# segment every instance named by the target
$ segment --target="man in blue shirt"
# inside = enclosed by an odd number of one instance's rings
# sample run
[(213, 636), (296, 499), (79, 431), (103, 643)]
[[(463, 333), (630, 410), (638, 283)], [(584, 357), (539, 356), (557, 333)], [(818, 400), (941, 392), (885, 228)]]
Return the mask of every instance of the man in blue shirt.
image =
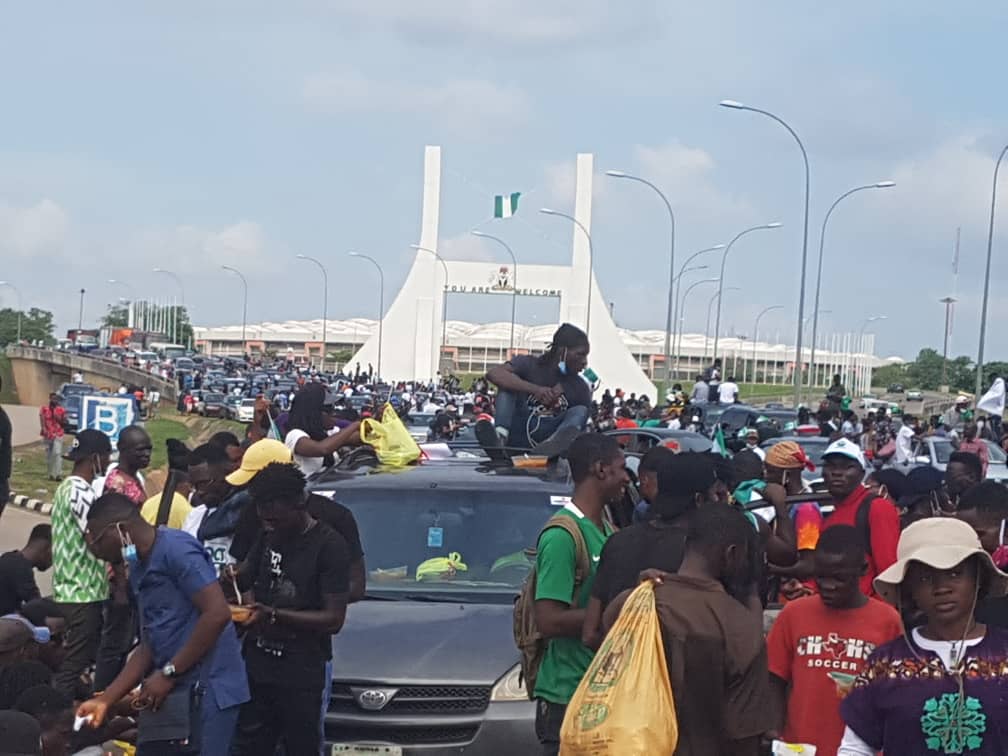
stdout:
[(89, 512), (85, 540), (94, 556), (109, 562), (126, 562), (130, 584), (138, 600), (141, 622), (141, 642), (120, 673), (103, 694), (80, 705), (78, 716), (91, 716), (91, 725), (97, 727), (105, 718), (109, 707), (141, 683), (140, 701), (156, 713), (172, 694), (199, 702), (199, 722), (190, 722), (189, 738), (172, 737), (167, 744), (145, 728), (145, 718), (150, 728), (154, 723), (142, 711), (139, 721), (138, 742), (159, 752), (214, 755), (228, 754), (241, 705), (249, 699), (247, 679), (230, 611), (214, 569), (202, 546), (189, 534), (168, 528), (155, 528), (143, 520), (135, 504), (120, 494), (110, 493), (98, 498)]

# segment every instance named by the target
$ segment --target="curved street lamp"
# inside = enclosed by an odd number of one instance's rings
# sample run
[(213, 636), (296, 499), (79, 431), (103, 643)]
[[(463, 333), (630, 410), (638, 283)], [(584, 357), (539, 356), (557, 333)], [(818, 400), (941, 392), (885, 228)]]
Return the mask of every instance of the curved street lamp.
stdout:
[(810, 388), (813, 384), (815, 373), (815, 358), (817, 343), (818, 319), (824, 252), (824, 242), (827, 225), (833, 211), (840, 202), (851, 195), (864, 190), (890, 188), (896, 184), (892, 181), (881, 181), (875, 183), (859, 186), (851, 189), (840, 195), (832, 204), (825, 215), (822, 226), (818, 257), (814, 303), (814, 310), (810, 348), (810, 359), (808, 384)]
[(987, 246), (984, 286), (981, 309), (981, 318), (978, 347), (978, 355), (976, 369), (975, 401), (979, 401), (982, 395), (983, 367), (986, 326), (989, 294), (992, 245), (994, 231), (998, 180), (999, 172), (1002, 162), (1008, 152), (1008, 145), (1006, 145), (999, 155), (995, 165), (991, 197), (991, 205)]
[(584, 225), (573, 216), (565, 213), (548, 208), (541, 208), (539, 213), (566, 218), (574, 223), (585, 235), (587, 239), (589, 247), (589, 255), (588, 286), (586, 306), (585, 334), (589, 336), (590, 330), (590, 314), (592, 293), (593, 275), (593, 261), (594, 255), (592, 238), (590, 233)]
[[(741, 290), (741, 287), (732, 287), (722, 288), (723, 277), (718, 279), (719, 283), (719, 289), (711, 299), (708, 306), (707, 324), (705, 330), (705, 341), (704, 356), (706, 360), (706, 349), (710, 328), (711, 310), (715, 300), (718, 304), (718, 313), (720, 313), (722, 295), (724, 291), (734, 291)], [(719, 326), (715, 324), (714, 344), (715, 354), (716, 353), (718, 337), (717, 330)], [(717, 358), (713, 356), (711, 361), (714, 362)], [(719, 324), (719, 316), (717, 321)]]
[[(675, 363), (675, 371), (678, 372), (680, 356), (682, 330), (681, 325), (681, 309), (679, 305), (682, 275), (687, 271), (687, 265), (700, 255), (709, 252), (724, 249), (725, 244), (719, 244), (698, 251), (689, 257), (684, 261), (676, 278), (675, 297), (674, 310), (676, 314), (673, 335), (675, 341), (673, 345), (673, 349), (676, 354)], [(700, 266), (704, 268), (709, 266)]]
[(243, 286), (242, 331), (242, 354), (244, 358), (247, 353), (246, 333), (247, 321), (248, 288), (245, 276), (237, 269), (231, 266), (221, 265), (223, 270), (236, 274), (242, 282)]
[(514, 346), (515, 321), (516, 317), (517, 279), (517, 271), (518, 265), (516, 257), (513, 251), (508, 244), (498, 237), (476, 230), (471, 230), (472, 235), (491, 240), (501, 245), (508, 253), (512, 261), (514, 273), (512, 277), (512, 300), (509, 343), (509, 353), (513, 352)]
[(808, 157), (805, 147), (795, 130), (785, 121), (774, 113), (746, 105), (733, 100), (724, 100), (719, 103), (722, 107), (738, 110), (748, 111), (763, 115), (773, 120), (785, 128), (795, 140), (801, 152), (804, 165), (805, 180), (804, 203), (803, 237), (799, 296), (798, 323), (797, 328), (795, 369), (793, 378), (794, 388), (794, 403), (796, 408), (802, 399), (800, 395), (802, 384), (802, 321), (804, 317), (806, 272), (809, 216), (810, 172)]
[[(155, 267), (152, 272), (166, 275), (172, 278), (180, 289), (181, 304), (184, 311), (185, 309), (185, 291), (183, 283), (180, 276), (171, 271), (159, 267)], [(180, 330), (179, 325), (179, 316), (176, 312), (173, 325), (174, 331), (172, 339), (174, 343), (179, 343)]]
[(757, 383), (757, 345), (759, 324), (764, 315), (771, 311), (784, 308), (784, 305), (775, 305), (764, 308), (758, 315), (755, 320), (753, 334), (753, 383)]
[(313, 263), (321, 270), (323, 277), (323, 308), (322, 331), (322, 345), (320, 365), (320, 372), (325, 372), (325, 363), (327, 351), (327, 312), (328, 284), (327, 271), (324, 265), (320, 261), (313, 257), (302, 254), (297, 254), (295, 258)]
[(377, 377), (381, 377), (383, 331), (384, 301), (384, 274), (382, 266), (371, 256), (352, 251), (348, 255), (368, 261), (377, 269), (379, 276), (379, 295), (377, 365)]

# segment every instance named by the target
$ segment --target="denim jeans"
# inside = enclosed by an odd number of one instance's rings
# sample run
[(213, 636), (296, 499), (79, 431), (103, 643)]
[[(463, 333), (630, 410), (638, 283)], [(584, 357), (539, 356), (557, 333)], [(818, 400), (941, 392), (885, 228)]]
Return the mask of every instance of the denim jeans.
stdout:
[(566, 711), (568, 705), (549, 702), (542, 699), (536, 699), (535, 732), (542, 746), (541, 755), (546, 756), (558, 756), (560, 744), (560, 733)]
[(586, 427), (589, 415), (589, 407), (581, 406), (570, 407), (563, 413), (555, 416), (543, 417), (539, 419), (538, 427), (529, 436), (528, 423), (530, 412), (526, 404), (527, 394), (518, 395), (512, 392), (502, 390), (498, 392), (495, 402), (495, 424), (509, 429), (509, 438), (506, 445), (512, 448), (530, 448), (542, 442), (562, 428), (574, 427), (581, 431)]
[(54, 479), (63, 477), (63, 460), (62, 462), (63, 440), (62, 436), (56, 438), (44, 441), (47, 452), (47, 471), (48, 477)]

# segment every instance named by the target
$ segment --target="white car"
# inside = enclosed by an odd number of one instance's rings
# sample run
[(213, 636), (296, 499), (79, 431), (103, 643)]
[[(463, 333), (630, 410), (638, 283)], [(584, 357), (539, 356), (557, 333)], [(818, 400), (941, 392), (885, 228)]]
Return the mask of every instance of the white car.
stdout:
[(905, 395), (907, 401), (923, 401), (924, 397), (923, 391), (919, 390), (908, 390)]
[(244, 398), (241, 402), (238, 408), (237, 418), (239, 422), (247, 423), (254, 421), (255, 406), (256, 400), (253, 398)]

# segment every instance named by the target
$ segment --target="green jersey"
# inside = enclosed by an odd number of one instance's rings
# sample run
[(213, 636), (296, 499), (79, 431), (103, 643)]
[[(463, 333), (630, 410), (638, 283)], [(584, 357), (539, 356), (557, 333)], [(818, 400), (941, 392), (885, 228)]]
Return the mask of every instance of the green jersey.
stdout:
[[(576, 608), (583, 608), (587, 605), (603, 547), (611, 532), (608, 526), (602, 531), (573, 505), (569, 503), (559, 514), (575, 519), (584, 539), (590, 559), (590, 573), (580, 587), (578, 595), (574, 596), (576, 561), (575, 543), (569, 533), (558, 527), (547, 529), (539, 539), (536, 569), (536, 600), (552, 600), (562, 602)], [(566, 637), (550, 639), (537, 676), (534, 696), (553, 703), (567, 704), (575, 691), (593, 658), (594, 652), (581, 643), (580, 638)]]
[(53, 577), (52, 581), (54, 600), (60, 603), (88, 603), (102, 601), (108, 598), (109, 586), (105, 563), (93, 556), (87, 547), (84, 538), (88, 513), (95, 497), (92, 487), (86, 480), (76, 476), (69, 476), (59, 485), (54, 495), (52, 515), (53, 547)]

